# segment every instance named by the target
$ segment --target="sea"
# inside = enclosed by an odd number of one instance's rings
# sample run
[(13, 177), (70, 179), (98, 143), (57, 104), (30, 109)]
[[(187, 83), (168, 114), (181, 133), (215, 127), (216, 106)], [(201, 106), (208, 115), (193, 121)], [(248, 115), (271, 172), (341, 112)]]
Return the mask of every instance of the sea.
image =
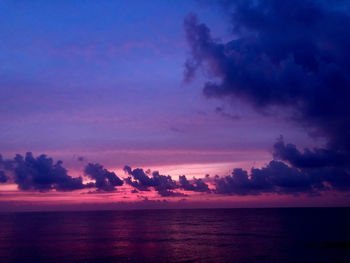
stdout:
[(261, 208), (257, 209), (206, 209), (162, 210), (106, 211), (64, 212), (42, 212), (0, 213), (0, 262), (41, 262), (45, 263), (56, 262), (214, 262), (350, 262), (350, 208)]

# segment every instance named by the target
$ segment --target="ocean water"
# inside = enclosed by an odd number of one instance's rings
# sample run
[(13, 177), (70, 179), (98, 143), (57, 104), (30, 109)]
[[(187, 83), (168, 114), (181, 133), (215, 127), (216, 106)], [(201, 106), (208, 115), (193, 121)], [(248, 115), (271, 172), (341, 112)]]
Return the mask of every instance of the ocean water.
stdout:
[(44, 212), (0, 214), (0, 262), (162, 262), (350, 262), (350, 208), (279, 208), (277, 209), (220, 209), (109, 211), (79, 212)]

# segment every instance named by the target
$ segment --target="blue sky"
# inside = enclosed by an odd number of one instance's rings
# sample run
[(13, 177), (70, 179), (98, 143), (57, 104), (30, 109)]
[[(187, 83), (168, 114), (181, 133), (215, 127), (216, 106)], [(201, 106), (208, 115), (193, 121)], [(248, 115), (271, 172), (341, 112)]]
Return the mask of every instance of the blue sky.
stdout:
[[(143, 1), (61, 1), (57, 2), (37, 1), (1, 1), (1, 21), (3, 38), (0, 44), (1, 53), (1, 91), (3, 99), (1, 106), (1, 118), (4, 124), (0, 130), (1, 146), (4, 153), (32, 151), (76, 150), (100, 148), (118, 149), (201, 148), (234, 150), (238, 148), (259, 148), (266, 150), (268, 144), (264, 142), (266, 138), (276, 138), (288, 128), (288, 124), (279, 125), (274, 122), (266, 125), (260, 125), (255, 113), (237, 100), (236, 106), (224, 108), (231, 114), (241, 116), (239, 120), (216, 118), (215, 107), (222, 107), (222, 102), (207, 100), (201, 95), (200, 80), (188, 85), (183, 83), (183, 65), (189, 51), (183, 33), (183, 19), (189, 12), (195, 12), (201, 20), (212, 26), (219, 38), (228, 37), (230, 28), (222, 25), (227, 19), (218, 8), (209, 8), (195, 1), (178, 1), (174, 2), (158, 1), (147, 2)], [(248, 143), (240, 143), (247, 133), (255, 138)], [(256, 125), (262, 130), (249, 132)]]

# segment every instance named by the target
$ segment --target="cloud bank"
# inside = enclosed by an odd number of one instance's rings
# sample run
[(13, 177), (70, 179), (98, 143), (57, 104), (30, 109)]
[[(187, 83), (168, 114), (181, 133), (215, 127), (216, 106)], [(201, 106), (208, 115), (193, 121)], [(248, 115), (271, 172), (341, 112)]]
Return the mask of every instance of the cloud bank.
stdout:
[(290, 1), (268, 0), (237, 0), (233, 1), (220, 1), (219, 5), (229, 18), (229, 26), (232, 31), (232, 40), (227, 42), (219, 41), (213, 37), (207, 25), (200, 23), (194, 14), (189, 14), (184, 21), (184, 28), (191, 53), (185, 64), (184, 80), (188, 82), (194, 78), (197, 71), (201, 69), (208, 73), (209, 79), (203, 86), (203, 93), (206, 97), (222, 99), (238, 98), (249, 104), (259, 112), (276, 107), (290, 111), (292, 121), (305, 128), (314, 136), (321, 136), (327, 140), (327, 146), (301, 151), (293, 144), (285, 144), (282, 139), (274, 145), (274, 159), (263, 169), (252, 169), (249, 177), (246, 171), (235, 169), (231, 176), (218, 179), (216, 192), (232, 194), (257, 194), (263, 192), (273, 192), (284, 193), (292, 190), (297, 192), (321, 190), (330, 187), (339, 190), (349, 190), (350, 164), (350, 54), (347, 50), (350, 44), (350, 7), (347, 1), (324, 1), (302, 0)]
[(350, 12), (344, 1), (320, 1), (300, 0), (285, 2), (276, 0), (244, 1), (235, 1), (222, 1), (230, 17), (232, 31), (234, 40), (224, 43), (218, 41), (213, 38), (209, 29), (205, 24), (199, 22), (195, 15), (189, 14), (184, 22), (184, 28), (191, 52), (191, 56), (185, 64), (185, 80), (190, 81), (199, 68), (203, 68), (209, 73), (213, 80), (206, 82), (203, 88), (203, 93), (209, 97), (240, 97), (258, 110), (272, 106), (289, 107), (293, 109), (295, 121), (317, 130), (319, 134), (327, 137), (331, 146), (341, 150), (350, 151), (349, 134), (350, 109), (348, 105), (350, 94), (350, 56), (347, 50), (350, 43)]
[[(4, 160), (0, 154), (0, 183), (15, 183), (20, 191), (36, 191), (40, 192), (57, 191), (71, 191), (94, 188), (98, 192), (112, 192), (117, 190), (117, 187), (122, 186), (124, 182), (134, 188), (133, 193), (140, 191), (148, 191), (155, 190), (161, 197), (174, 197), (185, 196), (185, 193), (173, 191), (178, 190), (201, 192), (210, 192), (208, 185), (201, 179), (194, 178), (189, 180), (184, 176), (180, 176), (180, 183), (173, 179), (168, 175), (162, 175), (157, 171), (152, 172), (148, 170), (146, 172), (141, 168), (132, 169), (131, 167), (125, 165), (124, 170), (129, 176), (124, 179), (120, 178), (113, 172), (107, 170), (101, 165), (97, 163), (89, 163), (84, 167), (84, 176), (73, 177), (68, 174), (61, 161), (54, 162), (52, 158), (50, 158), (43, 154), (35, 158), (32, 153), (28, 152), (24, 157), (18, 154), (12, 159)], [(87, 181), (93, 181), (84, 183), (84, 179)]]
[(39, 192), (58, 191), (72, 191), (86, 189), (95, 189), (95, 193), (102, 192), (114, 192), (125, 183), (133, 188), (132, 194), (148, 191), (155, 191), (162, 197), (182, 197), (197, 192), (203, 194), (234, 195), (286, 194), (298, 195), (299, 194), (318, 195), (325, 191), (335, 190), (340, 191), (350, 191), (350, 180), (347, 163), (335, 156), (330, 157), (328, 151), (311, 151), (306, 149), (303, 153), (296, 149), (295, 145), (286, 144), (281, 137), (275, 144), (273, 155), (275, 159), (262, 168), (252, 168), (249, 172), (240, 168), (235, 168), (230, 176), (212, 176), (207, 175), (203, 178), (196, 178), (188, 179), (186, 175), (180, 175), (177, 181), (168, 175), (163, 175), (156, 171), (145, 170), (141, 168), (132, 169), (129, 165), (124, 167), (127, 178), (120, 178), (113, 172), (109, 171), (99, 164), (88, 163), (85, 167), (83, 176), (73, 177), (68, 174), (61, 161), (54, 162), (52, 158), (42, 155), (35, 157), (29, 152), (24, 157), (18, 154), (12, 159), (6, 160), (0, 159), (0, 183), (15, 183), (20, 191), (35, 191)]
[(124, 182), (112, 172), (110, 172), (98, 164), (93, 164), (89, 163), (84, 170), (86, 177), (96, 182), (83, 183), (83, 176), (73, 177), (68, 174), (61, 161), (54, 162), (52, 158), (50, 158), (43, 154), (35, 158), (32, 153), (28, 152), (24, 157), (18, 153), (13, 159), (5, 160), (0, 156), (0, 183), (4, 183), (9, 182), (17, 184), (19, 190), (26, 191), (34, 191), (45, 192), (53, 190), (60, 191), (71, 191), (91, 188), (95, 188), (99, 191), (114, 191), (116, 186), (121, 186)]
[(133, 169), (129, 166), (125, 166), (123, 170), (131, 176), (125, 179), (126, 183), (134, 187), (140, 191), (150, 191), (150, 187), (153, 187), (159, 194), (159, 195), (164, 197), (171, 196), (185, 196), (185, 193), (176, 192), (172, 191), (177, 189), (185, 191), (202, 192), (210, 193), (211, 191), (207, 183), (203, 179), (199, 179), (195, 178), (188, 180), (185, 175), (180, 175), (178, 181), (174, 180), (171, 176), (167, 175), (161, 175), (158, 171), (154, 171), (151, 176), (151, 171), (147, 170), (146, 173), (142, 168)]

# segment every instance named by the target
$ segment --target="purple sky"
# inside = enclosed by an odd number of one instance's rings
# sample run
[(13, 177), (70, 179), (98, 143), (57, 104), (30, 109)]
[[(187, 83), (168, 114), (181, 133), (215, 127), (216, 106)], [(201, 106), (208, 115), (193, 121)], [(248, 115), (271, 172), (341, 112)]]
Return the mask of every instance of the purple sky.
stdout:
[[(126, 182), (111, 191), (96, 186), (60, 192), (53, 181), (48, 188), (22, 187), (17, 178), (19, 162), (15, 161), (11, 170), (0, 166), (8, 180), (0, 185), (1, 207), (8, 210), (14, 203), (22, 208), (34, 206), (48, 207), (68, 203), (78, 207), (81, 199), (97, 208), (112, 202), (136, 202), (144, 200), (175, 202), (185, 201), (202, 206), (257, 206), (286, 205), (343, 205), (348, 203), (347, 189), (336, 189), (340, 181), (348, 182), (348, 166), (340, 180), (329, 179), (328, 174), (316, 181), (312, 179), (306, 187), (288, 191), (283, 188), (294, 187), (289, 178), (282, 182), (272, 181), (258, 189), (251, 180), (243, 191), (235, 189), (242, 182), (226, 183), (230, 190), (218, 187), (220, 179), (213, 177), (230, 175), (235, 168), (249, 169), (267, 167), (274, 156), (303, 176), (312, 178), (320, 171), (310, 172), (284, 155), (276, 155), (276, 142), (291, 143), (300, 151), (307, 147), (316, 155), (321, 148), (349, 158), (349, 148), (336, 147), (339, 129), (329, 130), (325, 126), (327, 111), (314, 115), (314, 110), (321, 102), (329, 106), (322, 96), (313, 105), (307, 92), (301, 92), (317, 86), (330, 71), (326, 66), (335, 65), (333, 71), (350, 76), (341, 57), (342, 48), (338, 42), (348, 43), (349, 39), (337, 37), (344, 33), (341, 28), (333, 36), (334, 16), (342, 18), (344, 26), (350, 21), (349, 9), (345, 3), (332, 4), (327, 2), (306, 1), (305, 6), (297, 0), (294, 17), (283, 18), (284, 8), (261, 0), (257, 6), (236, 1), (220, 1), (216, 4), (209, 4), (205, 1), (153, 1), (34, 1), (1, 1), (0, 6), (1, 14), (0, 69), (0, 152), (4, 160), (12, 160), (16, 154), (33, 153), (34, 157), (45, 154), (56, 162), (62, 160), (63, 166), (73, 178), (82, 177), (84, 184), (97, 183), (96, 178), (83, 172), (88, 163), (99, 163), (122, 179), (130, 176), (123, 169), (125, 165), (158, 171), (178, 182), (178, 176), (185, 174), (190, 181), (193, 176), (204, 179), (211, 193), (188, 190), (185, 196), (167, 196), (168, 192), (185, 193), (186, 189), (182, 186), (157, 190), (158, 184), (154, 182), (147, 186), (147, 191), (139, 187), (132, 193), (134, 185)], [(349, 98), (348, 86), (332, 75), (329, 81), (335, 81), (331, 95)], [(272, 23), (259, 25), (260, 14), (253, 11), (265, 6)], [(288, 70), (288, 65), (303, 68), (296, 79)], [(334, 126), (345, 128), (348, 117), (331, 118), (337, 120)], [(273, 19), (281, 21), (290, 37), (283, 36)], [(313, 54), (319, 66), (317, 72), (304, 68), (311, 65)], [(323, 22), (329, 25), (322, 36), (319, 30)], [(30, 183), (36, 183), (34, 175), (26, 170)], [(336, 117), (345, 111), (339, 107), (334, 110)], [(217, 84), (212, 88), (205, 88), (208, 80)], [(290, 84), (292, 88), (284, 90), (280, 88)], [(270, 92), (270, 87), (282, 92)], [(323, 41), (327, 37), (332, 37), (330, 42)], [(31, 169), (43, 170), (34, 165)], [(319, 181), (326, 187), (321, 189)]]

